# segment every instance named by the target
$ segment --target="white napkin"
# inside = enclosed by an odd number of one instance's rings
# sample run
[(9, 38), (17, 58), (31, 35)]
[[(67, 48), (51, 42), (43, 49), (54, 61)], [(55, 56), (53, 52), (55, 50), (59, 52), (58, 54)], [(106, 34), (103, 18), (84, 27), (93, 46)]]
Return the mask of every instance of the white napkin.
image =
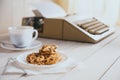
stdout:
[[(57, 73), (63, 73), (67, 72), (71, 70), (77, 66), (77, 62), (76, 64), (75, 61), (71, 59), (67, 58), (69, 59), (67, 60), (63, 63), (61, 65), (50, 68), (40, 68), (39, 70), (34, 68), (30, 69), (24, 68), (22, 65), (22, 68), (26, 71), (28, 75), (42, 74), (46, 74)], [(24, 71), (22, 70), (20, 65), (18, 64), (20, 63), (13, 62), (9, 63), (9, 64), (5, 72), (6, 73), (10, 73), (8, 74), (12, 73), (13, 74), (24, 73)]]

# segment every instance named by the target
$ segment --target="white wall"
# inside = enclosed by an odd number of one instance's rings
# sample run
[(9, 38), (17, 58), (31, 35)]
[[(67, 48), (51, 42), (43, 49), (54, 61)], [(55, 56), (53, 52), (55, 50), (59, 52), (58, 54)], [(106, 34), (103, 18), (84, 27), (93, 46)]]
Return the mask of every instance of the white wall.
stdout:
[(21, 24), (22, 18), (25, 17), (34, 16), (33, 12), (32, 14), (31, 5), (30, 7), (29, 3), (34, 0), (0, 0), (0, 36), (2, 33), (6, 33), (7, 32), (7, 28), (10, 26), (14, 25), (15, 26), (20, 26)]
[(10, 0), (0, 0), (0, 33), (2, 33), (6, 31), (8, 25), (11, 25), (12, 21), (11, 18), (12, 20), (12, 1)]

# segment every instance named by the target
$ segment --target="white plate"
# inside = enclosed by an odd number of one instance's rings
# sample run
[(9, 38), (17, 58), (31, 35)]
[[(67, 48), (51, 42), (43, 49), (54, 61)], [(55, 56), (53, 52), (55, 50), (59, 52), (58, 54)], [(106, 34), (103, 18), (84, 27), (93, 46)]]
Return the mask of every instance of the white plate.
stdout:
[(29, 54), (25, 54), (19, 55), (16, 59), (17, 63), (22, 67), (24, 68), (28, 68), (31, 69), (29, 68), (34, 69), (46, 68), (50, 68), (62, 65), (62, 63), (63, 63), (68, 59), (66, 55), (60, 53), (60, 54), (62, 58), (62, 60), (61, 61), (51, 65), (43, 65), (31, 64), (26, 61), (26, 59), (27, 55), (31, 54), (30, 52)]
[(10, 41), (4, 41), (8, 43), (1, 43), (1, 45), (0, 46), (5, 49), (12, 50), (27, 50), (36, 48), (41, 46), (42, 44), (40, 41), (36, 40), (34, 41), (33, 41), (31, 45), (29, 47), (23, 48), (17, 48), (12, 45)]

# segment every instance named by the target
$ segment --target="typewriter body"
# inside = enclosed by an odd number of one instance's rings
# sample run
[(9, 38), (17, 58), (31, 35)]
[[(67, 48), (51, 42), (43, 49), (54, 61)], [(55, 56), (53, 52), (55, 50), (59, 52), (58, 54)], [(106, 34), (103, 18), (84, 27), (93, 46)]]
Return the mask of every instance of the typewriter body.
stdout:
[[(34, 21), (29, 23), (39, 23), (39, 21), (42, 23), (41, 26), (40, 25), (38, 32), (39, 30), (39, 35), (40, 37), (56, 39), (65, 40), (75, 41), (88, 42), (96, 43), (112, 34), (114, 32), (113, 27), (108, 26), (102, 22), (95, 18), (81, 17), (83, 16), (77, 15), (70, 15), (68, 16), (66, 12), (58, 5), (52, 2), (47, 2), (43, 3), (39, 4), (41, 5), (37, 5), (40, 7), (36, 7), (39, 9), (33, 10), (33, 12), (35, 15), (36, 16), (35, 18), (32, 18), (33, 20)], [(45, 18), (42, 20), (38, 18), (37, 17), (40, 17), (41, 17), (41, 16)], [(45, 8), (49, 9), (51, 10), (44, 10)], [(36, 25), (39, 26), (39, 24)], [(35, 25), (34, 28), (36, 27)]]
[(56, 39), (67, 40), (74, 41), (89, 42), (95, 43), (98, 42), (103, 39), (107, 37), (113, 33), (114, 31), (114, 29), (113, 28), (106, 25), (100, 21), (95, 18), (81, 19), (80, 19), (78, 15), (78, 17), (76, 16), (71, 16), (69, 17), (70, 16), (63, 18), (45, 18), (44, 20), (44, 24), (42, 30), (43, 28), (42, 32), (39, 32), (39, 36), (42, 37)]

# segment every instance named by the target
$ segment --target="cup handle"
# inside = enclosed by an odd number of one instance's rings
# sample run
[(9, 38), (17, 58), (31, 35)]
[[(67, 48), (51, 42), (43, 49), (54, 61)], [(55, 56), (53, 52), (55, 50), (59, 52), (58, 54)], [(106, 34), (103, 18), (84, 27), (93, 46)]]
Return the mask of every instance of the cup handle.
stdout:
[(37, 40), (38, 35), (38, 31), (34, 29), (33, 32), (34, 34), (35, 32), (35, 35), (32, 40), (33, 42), (36, 38)]

